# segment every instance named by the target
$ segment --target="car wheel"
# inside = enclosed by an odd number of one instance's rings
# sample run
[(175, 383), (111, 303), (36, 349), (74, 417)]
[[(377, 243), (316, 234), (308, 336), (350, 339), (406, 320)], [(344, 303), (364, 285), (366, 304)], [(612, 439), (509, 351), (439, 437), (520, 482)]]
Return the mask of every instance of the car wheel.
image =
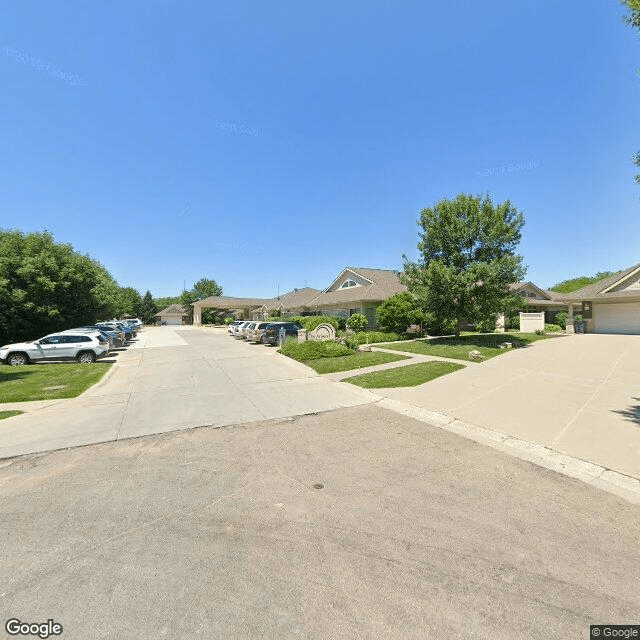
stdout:
[(264, 345), (265, 343), (266, 345), (266, 341), (264, 335), (260, 337), (260, 343)]
[(15, 353), (10, 355), (7, 359), (7, 363), (12, 366), (19, 366), (28, 364), (29, 360), (26, 354), (20, 353)]
[(79, 354), (78, 353), (77, 359), (76, 357), (77, 362), (83, 364), (87, 364), (95, 362), (95, 356), (93, 352), (83, 352)]

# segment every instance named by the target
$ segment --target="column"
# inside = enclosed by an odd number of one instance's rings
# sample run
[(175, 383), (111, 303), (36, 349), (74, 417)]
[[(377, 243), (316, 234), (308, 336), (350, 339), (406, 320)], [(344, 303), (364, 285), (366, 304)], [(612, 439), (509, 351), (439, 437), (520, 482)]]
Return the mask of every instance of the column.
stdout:
[(193, 321), (194, 325), (201, 325), (201, 307), (198, 305), (194, 305), (193, 314)]
[(566, 329), (566, 333), (575, 333), (574, 322), (573, 303), (569, 303), (568, 308), (568, 315)]
[(497, 332), (505, 332), (506, 321), (505, 320), (505, 312), (498, 314), (495, 325), (495, 328)]

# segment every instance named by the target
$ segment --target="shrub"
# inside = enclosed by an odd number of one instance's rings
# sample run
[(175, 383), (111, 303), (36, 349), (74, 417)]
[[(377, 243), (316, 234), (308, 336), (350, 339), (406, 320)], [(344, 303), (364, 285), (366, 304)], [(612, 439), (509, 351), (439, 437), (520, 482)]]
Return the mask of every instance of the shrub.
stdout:
[(357, 333), (346, 334), (343, 339), (347, 346), (353, 349), (357, 349), (361, 344), (371, 344), (407, 340), (406, 336), (392, 332), (361, 332)]
[(347, 321), (347, 326), (355, 332), (360, 332), (364, 330), (368, 325), (368, 320), (363, 314), (359, 313), (354, 313)]
[(490, 333), (495, 331), (496, 325), (494, 319), (488, 319), (486, 320), (482, 320), (475, 323), (475, 329), (480, 333)]
[(234, 321), (234, 317), (233, 316), (229, 316), (225, 318), (224, 321), (225, 324), (229, 325)]
[(413, 324), (421, 324), (425, 318), (423, 313), (419, 308), (413, 295), (409, 292), (401, 292), (390, 297), (381, 305), (377, 308), (377, 322), (385, 330), (399, 333), (406, 331), (407, 327)]
[(568, 317), (568, 313), (566, 312), (560, 312), (556, 314), (556, 323), (560, 326), (562, 330), (565, 330)]
[(300, 343), (295, 341), (285, 342), (281, 347), (280, 352), (287, 356), (302, 362), (310, 360), (348, 355), (352, 355), (355, 351), (334, 341), (329, 340), (325, 341), (308, 341)]
[(559, 332), (563, 331), (562, 327), (558, 324), (546, 323), (545, 326), (545, 331), (548, 332)]
[(332, 316), (308, 316), (303, 319), (303, 326), (307, 331), (311, 331), (321, 324), (325, 323), (330, 324), (337, 330), (341, 329), (340, 325), (339, 318)]
[(457, 320), (437, 320), (434, 315), (434, 314), (430, 313), (425, 316), (429, 335), (450, 335), (455, 333), (457, 325)]
[(536, 335), (544, 335), (545, 331), (540, 329), (536, 329), (535, 332)]
[(519, 315), (513, 315), (515, 316), (510, 316), (506, 318), (505, 323), (505, 330), (520, 330), (520, 319)]

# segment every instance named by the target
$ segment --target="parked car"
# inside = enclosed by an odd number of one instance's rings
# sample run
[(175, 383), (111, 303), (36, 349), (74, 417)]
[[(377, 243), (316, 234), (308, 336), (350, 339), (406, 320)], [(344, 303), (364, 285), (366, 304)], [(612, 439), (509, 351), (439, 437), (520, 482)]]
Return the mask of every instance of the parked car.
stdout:
[(302, 327), (294, 323), (280, 322), (276, 323), (271, 323), (266, 326), (261, 341), (264, 344), (270, 344), (274, 345), (278, 343), (279, 339), (279, 333), (281, 328), (285, 328), (285, 337), (297, 336), (299, 331)]
[(107, 339), (109, 344), (109, 350), (112, 350), (115, 346), (115, 336), (117, 335), (114, 331), (101, 330), (91, 327), (80, 327), (72, 329), (65, 330), (61, 333), (69, 334), (70, 333), (85, 333), (89, 335), (101, 336)]
[(235, 333), (235, 329), (240, 323), (241, 325), (243, 321), (236, 320), (231, 323), (228, 327), (228, 333), (233, 336)]
[(100, 331), (112, 331), (116, 333), (117, 337), (116, 346), (124, 346), (126, 339), (126, 333), (117, 327), (111, 325), (97, 324), (95, 325), (90, 325)]
[[(118, 328), (96, 325), (84, 325), (86, 326), (79, 327), (78, 330), (97, 331), (107, 336), (111, 341), (113, 347), (117, 348), (123, 346), (125, 341), (125, 333), (117, 329)], [(71, 330), (66, 330), (65, 332), (73, 331)]]
[(248, 332), (254, 328), (257, 323), (255, 322), (247, 322), (242, 329), (241, 334), (242, 332), (242, 336), (244, 339), (248, 339)]
[(255, 322), (247, 329), (246, 336), (247, 340), (251, 342), (261, 342), (265, 328), (271, 323), (267, 322)]
[(121, 322), (125, 323), (131, 327), (133, 329), (137, 331), (141, 330), (143, 326), (143, 323), (140, 319), (136, 318), (130, 319), (132, 318), (128, 318), (128, 319), (119, 320), (119, 322)]
[(234, 329), (234, 334), (233, 334), (235, 338), (240, 338), (240, 339), (244, 338), (243, 331), (243, 329), (251, 322), (247, 321), (242, 321), (241, 323), (237, 325)]
[(91, 363), (101, 357), (108, 355), (109, 349), (109, 343), (107, 338), (99, 334), (79, 333), (67, 333), (61, 332), (48, 335), (40, 339), (29, 342), (11, 344), (0, 347), (0, 361), (13, 366), (27, 364), (31, 362), (52, 359), (63, 359), (67, 360), (74, 359), (80, 363)]
[(118, 321), (106, 321), (99, 324), (104, 326), (117, 328), (125, 333), (125, 340), (128, 340), (136, 336), (136, 331), (128, 325)]

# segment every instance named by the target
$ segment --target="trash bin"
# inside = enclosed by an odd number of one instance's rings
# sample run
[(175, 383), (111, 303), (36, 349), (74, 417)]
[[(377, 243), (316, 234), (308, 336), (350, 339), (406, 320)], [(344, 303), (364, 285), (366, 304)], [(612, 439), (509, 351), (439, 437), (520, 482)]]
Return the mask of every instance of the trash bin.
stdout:
[(577, 321), (575, 322), (574, 323), (574, 329), (576, 333), (585, 333), (585, 325), (584, 321)]

